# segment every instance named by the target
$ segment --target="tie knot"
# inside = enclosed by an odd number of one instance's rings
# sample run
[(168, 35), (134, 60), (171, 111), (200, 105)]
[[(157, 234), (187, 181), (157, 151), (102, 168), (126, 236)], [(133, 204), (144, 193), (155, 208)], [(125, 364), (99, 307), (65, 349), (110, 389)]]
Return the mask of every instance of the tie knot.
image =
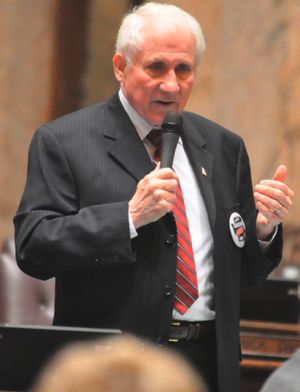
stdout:
[(150, 142), (152, 143), (155, 148), (154, 158), (157, 160), (159, 158), (160, 158), (162, 146), (162, 130), (160, 129), (152, 129), (148, 135), (147, 137)]

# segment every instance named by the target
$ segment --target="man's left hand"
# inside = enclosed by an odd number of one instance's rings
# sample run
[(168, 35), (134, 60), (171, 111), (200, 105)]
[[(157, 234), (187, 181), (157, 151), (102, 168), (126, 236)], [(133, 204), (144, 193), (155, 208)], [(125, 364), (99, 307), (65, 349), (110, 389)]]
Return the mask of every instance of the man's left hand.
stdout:
[(287, 172), (286, 166), (280, 165), (277, 169), (272, 179), (263, 180), (255, 186), (254, 196), (258, 212), (256, 222), (256, 230), (258, 239), (267, 241), (274, 231), (276, 226), (281, 223), (283, 219), (287, 216), (292, 205), (292, 200), (294, 196), (294, 192), (284, 183)]

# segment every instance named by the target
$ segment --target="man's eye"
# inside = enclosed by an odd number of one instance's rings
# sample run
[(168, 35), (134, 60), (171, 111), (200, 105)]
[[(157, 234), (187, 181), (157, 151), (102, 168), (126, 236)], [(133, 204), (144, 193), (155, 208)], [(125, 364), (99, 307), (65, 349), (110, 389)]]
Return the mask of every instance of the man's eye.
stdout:
[(163, 70), (164, 68), (164, 67), (163, 63), (159, 62), (155, 62), (155, 63), (150, 64), (148, 67), (149, 70), (153, 72), (158, 72)]
[(187, 76), (191, 73), (192, 69), (191, 69), (190, 65), (186, 64), (180, 64), (176, 66), (176, 74), (180, 76)]

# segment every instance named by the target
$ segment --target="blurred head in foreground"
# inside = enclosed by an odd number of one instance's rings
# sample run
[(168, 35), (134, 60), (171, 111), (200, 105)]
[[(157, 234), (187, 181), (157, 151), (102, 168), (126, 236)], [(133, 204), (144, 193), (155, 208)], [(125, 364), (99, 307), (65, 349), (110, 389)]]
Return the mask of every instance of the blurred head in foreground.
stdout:
[(56, 354), (39, 376), (30, 392), (134, 392), (207, 392), (202, 380), (184, 360), (176, 354), (164, 348), (159, 348), (151, 344), (145, 344), (136, 338), (126, 336), (109, 340), (102, 340), (86, 343), (80, 343), (71, 345)]

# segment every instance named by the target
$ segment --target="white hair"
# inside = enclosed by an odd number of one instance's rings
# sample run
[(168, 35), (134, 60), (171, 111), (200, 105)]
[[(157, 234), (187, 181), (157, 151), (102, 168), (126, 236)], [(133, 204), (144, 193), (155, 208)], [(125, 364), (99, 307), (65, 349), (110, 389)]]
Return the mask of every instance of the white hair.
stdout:
[(200, 63), (200, 58), (205, 48), (205, 42), (201, 27), (198, 21), (188, 13), (174, 5), (150, 2), (143, 5), (135, 7), (127, 14), (125, 16), (119, 30), (116, 42), (116, 52), (123, 53), (125, 56), (127, 63), (130, 64), (137, 51), (141, 49), (144, 42), (144, 28), (147, 26), (152, 26), (154, 22), (161, 22), (162, 26), (166, 25), (167, 27), (188, 31), (195, 38), (196, 46), (196, 64)]

